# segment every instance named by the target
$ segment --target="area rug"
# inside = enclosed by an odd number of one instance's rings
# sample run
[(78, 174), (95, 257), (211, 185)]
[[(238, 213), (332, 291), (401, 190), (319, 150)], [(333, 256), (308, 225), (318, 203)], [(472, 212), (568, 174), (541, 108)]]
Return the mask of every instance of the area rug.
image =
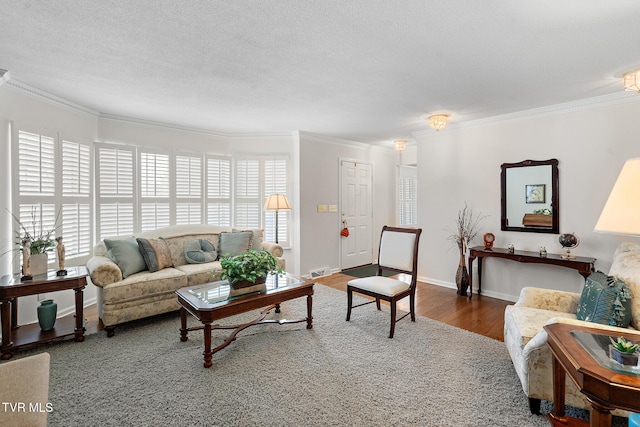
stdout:
[[(307, 330), (304, 323), (285, 325), (260, 325), (244, 330), (233, 343), (213, 356), (213, 366), (207, 370), (202, 366), (203, 336), (201, 331), (191, 332), (186, 343), (179, 340), (180, 317), (175, 313), (126, 324), (117, 328), (114, 338), (107, 338), (104, 332), (89, 335), (82, 344), (69, 341), (39, 347), (15, 355), (22, 358), (34, 352), (48, 351), (51, 355), (51, 369), (49, 426), (249, 426), (253, 425), (270, 426), (549, 426), (548, 415), (530, 415), (527, 401), (503, 343), (422, 317), (411, 323), (408, 318), (397, 324), (395, 338), (388, 339), (389, 311), (378, 312), (373, 305), (354, 309), (350, 323), (345, 321), (346, 293), (317, 284), (313, 301), (313, 329)], [(271, 313), (277, 318), (297, 318), (306, 313), (305, 298), (284, 303), (280, 314)], [(255, 312), (226, 319), (224, 323), (237, 323), (251, 319)], [(213, 345), (220, 343), (228, 331), (214, 332)]]
[[(352, 269), (342, 270), (341, 273), (342, 274), (354, 277), (361, 278), (373, 276), (377, 275), (378, 265), (376, 264), (372, 264), (353, 268)], [(388, 277), (397, 273), (389, 270), (383, 270), (382, 273), (383, 276)]]

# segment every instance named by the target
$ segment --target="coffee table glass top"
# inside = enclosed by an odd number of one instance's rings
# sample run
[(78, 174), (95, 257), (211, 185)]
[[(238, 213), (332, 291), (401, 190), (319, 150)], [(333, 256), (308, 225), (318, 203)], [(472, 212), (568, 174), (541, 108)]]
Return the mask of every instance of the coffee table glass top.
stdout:
[(610, 338), (617, 339), (617, 337), (604, 334), (597, 334), (581, 331), (571, 331), (571, 334), (581, 345), (602, 367), (618, 372), (631, 375), (640, 376), (640, 367), (625, 366), (609, 358), (609, 350)]
[(262, 285), (257, 285), (247, 290), (254, 290), (255, 291), (236, 295), (226, 280), (208, 283), (188, 289), (188, 292), (200, 301), (213, 306), (222, 303), (226, 301), (233, 300), (260, 293), (268, 293), (277, 292), (280, 290), (287, 289), (302, 284), (306, 281), (286, 273), (281, 274), (268, 274), (266, 282)]

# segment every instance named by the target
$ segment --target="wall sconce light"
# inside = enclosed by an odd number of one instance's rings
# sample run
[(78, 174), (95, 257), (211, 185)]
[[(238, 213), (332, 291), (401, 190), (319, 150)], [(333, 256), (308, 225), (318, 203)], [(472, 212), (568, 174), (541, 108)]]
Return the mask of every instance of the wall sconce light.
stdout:
[(624, 89), (627, 91), (640, 92), (640, 70), (635, 70), (624, 75), (623, 78)]
[(438, 115), (433, 115), (427, 118), (429, 124), (434, 130), (439, 131), (443, 129), (447, 124), (450, 117), (450, 115), (446, 114), (436, 114)]
[(401, 152), (406, 148), (407, 142), (406, 140), (395, 140), (394, 143), (394, 149), (397, 151)]

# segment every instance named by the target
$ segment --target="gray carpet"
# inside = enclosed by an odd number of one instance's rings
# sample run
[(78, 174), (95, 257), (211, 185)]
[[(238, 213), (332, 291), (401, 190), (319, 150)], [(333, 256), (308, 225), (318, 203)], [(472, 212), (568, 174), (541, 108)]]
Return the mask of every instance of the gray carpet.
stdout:
[[(33, 352), (49, 351), (51, 355), (50, 403), (54, 406), (49, 418), (49, 426), (187, 426), (453, 426), (549, 426), (548, 417), (531, 415), (523, 392), (503, 343), (425, 318), (418, 318), (414, 324), (407, 317), (397, 325), (395, 339), (388, 339), (388, 309), (380, 314), (373, 304), (353, 310), (351, 323), (345, 321), (346, 293), (316, 284), (314, 300), (314, 329), (307, 330), (304, 323), (289, 325), (259, 325), (245, 330), (231, 345), (214, 355), (212, 368), (206, 370), (202, 365), (203, 337), (201, 331), (191, 332), (187, 343), (179, 340), (179, 315), (171, 314), (118, 327), (115, 337), (109, 339), (104, 332), (88, 336), (84, 343), (66, 342), (37, 347)], [(305, 313), (305, 299), (283, 303), (281, 318), (296, 318)], [(227, 332), (216, 331), (213, 342), (216, 346)], [(233, 319), (249, 320), (251, 313)], [(23, 358), (31, 353), (27, 351), (15, 355)]]

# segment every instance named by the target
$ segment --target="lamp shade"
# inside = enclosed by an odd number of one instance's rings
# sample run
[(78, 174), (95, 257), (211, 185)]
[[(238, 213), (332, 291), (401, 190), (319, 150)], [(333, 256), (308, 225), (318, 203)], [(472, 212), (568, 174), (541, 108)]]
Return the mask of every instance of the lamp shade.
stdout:
[(285, 194), (273, 194), (268, 196), (265, 202), (264, 207), (264, 211), (271, 211), (288, 210), (292, 209), (287, 198)]
[(640, 234), (640, 158), (634, 158), (626, 161), (612, 190), (596, 225), (593, 231), (639, 236)]

